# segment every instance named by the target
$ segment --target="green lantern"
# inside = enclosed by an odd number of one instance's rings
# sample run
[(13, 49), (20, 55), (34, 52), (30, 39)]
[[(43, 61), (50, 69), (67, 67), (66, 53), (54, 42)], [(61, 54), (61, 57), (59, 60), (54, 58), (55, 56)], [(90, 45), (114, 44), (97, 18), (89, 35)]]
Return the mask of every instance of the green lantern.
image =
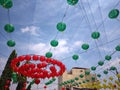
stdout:
[(82, 48), (83, 50), (87, 50), (89, 47), (89, 45), (85, 43), (86, 44), (82, 44)]
[(86, 81), (88, 82), (91, 81), (87, 79)]
[(13, 83), (17, 83), (17, 75), (14, 71), (12, 74), (12, 77)]
[(85, 75), (89, 75), (90, 73), (89, 69), (88, 71), (87, 69), (85, 72)]
[(116, 70), (116, 67), (112, 66), (111, 65), (110, 70)]
[(109, 61), (112, 57), (110, 55), (106, 55), (105, 58), (105, 60)]
[(58, 46), (58, 41), (57, 40), (53, 40), (50, 42), (51, 46), (55, 47)]
[(80, 79), (77, 77), (75, 77), (75, 80), (78, 81)]
[(106, 70), (103, 71), (104, 74), (108, 74), (108, 71)]
[(83, 83), (86, 83), (84, 80)]
[(104, 65), (104, 61), (99, 61), (98, 64), (99, 65), (101, 66)]
[(74, 81), (73, 79), (69, 81), (71, 81), (72, 84)]
[(62, 22), (59, 22), (56, 27), (57, 27), (58, 31), (63, 32), (66, 28), (66, 24)]
[(93, 65), (91, 68), (92, 71), (95, 71), (96, 69), (95, 65), (94, 67)]
[(95, 80), (95, 77), (91, 77), (92, 80)]
[(118, 45), (115, 47), (116, 51), (120, 51), (120, 45)]
[(15, 42), (14, 40), (9, 40), (8, 39), (7, 44), (9, 47), (14, 47), (16, 43)]
[(79, 58), (79, 56), (75, 54), (75, 55), (72, 56), (73, 60), (78, 60)]
[(10, 0), (4, 0), (4, 2), (2, 6), (5, 8), (9, 9), (10, 8), (13, 6), (13, 2)]
[(5, 31), (9, 33), (13, 32), (14, 30), (14, 26), (11, 24), (6, 24), (4, 27)]
[(78, 0), (67, 0), (67, 3), (70, 5), (76, 5), (78, 2)]
[(119, 10), (117, 9), (112, 9), (109, 13), (108, 15), (110, 19), (114, 19), (118, 17), (119, 13)]
[(48, 52), (44, 55), (48, 58), (51, 58), (52, 56), (52, 52)]
[(101, 75), (102, 74), (97, 74), (97, 78), (98, 76), (100, 79)]
[(82, 74), (79, 75), (81, 79), (82, 78), (85, 76)]
[(93, 32), (91, 35), (92, 38), (94, 39), (98, 39), (100, 37), (100, 33), (98, 32)]

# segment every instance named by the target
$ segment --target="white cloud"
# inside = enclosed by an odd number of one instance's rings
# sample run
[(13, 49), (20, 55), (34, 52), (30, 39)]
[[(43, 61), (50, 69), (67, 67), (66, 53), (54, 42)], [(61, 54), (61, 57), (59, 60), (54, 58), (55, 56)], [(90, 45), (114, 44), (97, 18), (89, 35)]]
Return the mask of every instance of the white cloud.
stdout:
[(37, 32), (39, 29), (39, 27), (33, 26), (27, 26), (23, 28), (21, 28), (21, 32), (24, 33), (29, 33), (33, 35), (38, 35)]
[(84, 43), (81, 41), (76, 41), (74, 44), (74, 46), (79, 46), (79, 47)]

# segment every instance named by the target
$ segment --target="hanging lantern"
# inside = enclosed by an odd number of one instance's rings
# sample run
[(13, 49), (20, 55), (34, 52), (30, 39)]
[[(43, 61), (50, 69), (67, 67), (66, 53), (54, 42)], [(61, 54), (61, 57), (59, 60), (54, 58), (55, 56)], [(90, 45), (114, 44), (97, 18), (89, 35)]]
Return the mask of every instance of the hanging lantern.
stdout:
[(8, 9), (12, 7), (13, 6), (13, 2), (10, 0), (4, 0), (4, 4), (2, 5), (3, 7)]
[(86, 81), (88, 82), (91, 81), (87, 79)]
[(103, 71), (104, 74), (108, 74), (108, 71), (106, 70)]
[(87, 50), (89, 47), (89, 45), (85, 43), (86, 44), (82, 44), (82, 48), (83, 50)]
[(14, 26), (11, 24), (6, 24), (4, 27), (5, 31), (9, 33), (13, 32), (14, 30)]
[(100, 79), (101, 75), (102, 74), (97, 74), (97, 78), (98, 76)]
[(75, 77), (75, 80), (78, 81), (80, 79), (77, 77)]
[(70, 5), (76, 5), (78, 2), (78, 0), (67, 0), (67, 3)]
[(17, 75), (14, 71), (12, 74), (13, 83), (17, 83)]
[(97, 69), (95, 68), (97, 67), (93, 66), (92, 65), (91, 70), (95, 71)]
[(80, 74), (80, 78), (83, 78), (85, 76), (82, 74)]
[(40, 80), (39, 79), (35, 79), (34, 83), (35, 81), (35, 84), (39, 84), (40, 82)]
[(102, 81), (106, 83), (108, 81), (106, 79), (102, 79), (104, 80)]
[(51, 58), (52, 57), (52, 53), (50, 52), (48, 52), (44, 55), (48, 58)]
[(108, 15), (110, 19), (114, 19), (118, 17), (119, 13), (119, 10), (117, 9), (112, 9), (109, 13)]
[(14, 47), (16, 43), (15, 42), (14, 40), (9, 40), (8, 39), (7, 44), (9, 47)]
[(98, 64), (99, 65), (101, 66), (104, 65), (104, 61), (99, 61)]
[(63, 32), (66, 28), (66, 24), (62, 22), (59, 22), (56, 27), (57, 27), (58, 31)]
[(50, 42), (51, 46), (55, 47), (58, 46), (58, 41), (57, 40), (53, 40)]
[(110, 75), (109, 80), (111, 80), (112, 82), (113, 78), (112, 75), (111, 77)]
[(118, 45), (115, 47), (116, 51), (120, 51), (120, 45)]
[(89, 75), (90, 73), (89, 69), (88, 71), (87, 69), (85, 72), (85, 75)]
[(91, 77), (92, 80), (95, 80), (95, 77)]
[(112, 57), (110, 55), (106, 55), (105, 58), (108, 62)]
[(73, 60), (78, 60), (79, 58), (79, 56), (75, 54), (75, 55), (72, 56)]
[(100, 33), (98, 32), (93, 32), (91, 35), (92, 38), (94, 39), (98, 39), (100, 37)]
[(111, 65), (110, 70), (116, 70), (116, 67), (112, 66)]
[(48, 88), (46, 87), (48, 86), (44, 86), (44, 89)]

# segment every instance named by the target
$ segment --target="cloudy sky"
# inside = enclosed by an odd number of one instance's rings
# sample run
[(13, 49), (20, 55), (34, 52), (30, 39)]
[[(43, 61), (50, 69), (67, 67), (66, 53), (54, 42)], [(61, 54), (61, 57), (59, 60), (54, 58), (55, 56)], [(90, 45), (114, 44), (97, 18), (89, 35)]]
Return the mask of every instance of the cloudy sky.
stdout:
[[(68, 5), (67, 0), (22, 0), (24, 1), (18, 0), (13, 0), (14, 5), (10, 10), (9, 15), (8, 14), (8, 10), (3, 8), (4, 7), (0, 6), (0, 73), (1, 73), (9, 56), (13, 49), (16, 49), (18, 56), (23, 55), (30, 54), (45, 55), (46, 52), (51, 51), (53, 54), (53, 58), (57, 59), (63, 62), (66, 66), (67, 70), (69, 70), (73, 67), (80, 67), (89, 68), (92, 66), (97, 66), (98, 61), (103, 60), (104, 60), (105, 55), (108, 55), (115, 51), (115, 47), (120, 44), (120, 30), (119, 26), (120, 22), (120, 16), (116, 19), (111, 19), (108, 17), (108, 13), (113, 9), (120, 9), (120, 1), (118, 0), (107, 0), (109, 1), (101, 0), (79, 0), (78, 4), (74, 6), (72, 6)], [(3, 26), (9, 22), (8, 17), (9, 16), (10, 16), (10, 22), (15, 26), (15, 30), (13, 33), (9, 33), (5, 32), (4, 28), (5, 27)], [(61, 22), (63, 18), (63, 20), (64, 24), (65, 22), (67, 26), (65, 31), (63, 32), (59, 32), (56, 28), (57, 23)], [(94, 31), (99, 31), (101, 35), (99, 39), (94, 41), (91, 37), (91, 33)], [(112, 61), (116, 64), (118, 64), (120, 56), (120, 52), (116, 52), (116, 53), (112, 55)], [(6, 42), (11, 39), (16, 41), (16, 46), (11, 48), (7, 46)], [(50, 46), (50, 41), (52, 40), (55, 39), (59, 41), (59, 43), (58, 47), (54, 48)], [(84, 51), (81, 47), (82, 43), (87, 43), (91, 46), (90, 47), (87, 51)], [(77, 54), (78, 54), (79, 56), (79, 60), (75, 61), (72, 59), (72, 55)], [(109, 65), (105, 64), (104, 67), (108, 66)], [(101, 68), (98, 68), (98, 72), (99, 70)], [(107, 61), (104, 63), (108, 63)]]

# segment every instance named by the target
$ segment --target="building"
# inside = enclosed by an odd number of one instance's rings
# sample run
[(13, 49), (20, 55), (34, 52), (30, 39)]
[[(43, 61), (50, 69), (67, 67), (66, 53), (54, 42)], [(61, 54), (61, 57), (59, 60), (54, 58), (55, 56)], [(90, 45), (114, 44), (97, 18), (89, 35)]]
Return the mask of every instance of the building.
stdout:
[[(97, 81), (96, 75), (94, 74), (89, 73), (87, 76), (85, 73), (87, 71), (91, 71), (87, 68), (73, 67), (70, 72), (65, 71), (62, 76), (61, 75), (58, 79), (58, 85), (59, 83), (58, 88), (58, 90), (62, 90), (62, 88), (61, 84), (62, 84), (66, 83), (65, 84), (64, 86), (65, 90), (95, 90), (97, 89), (92, 89), (84, 87), (83, 87), (79, 84), (84, 83), (85, 83), (87, 79), (89, 82), (90, 84), (91, 82), (91, 84), (95, 82), (96, 81)], [(73, 82), (72, 85), (69, 81), (71, 80), (74, 80), (75, 81), (74, 84), (76, 83), (76, 85), (73, 85)], [(94, 79), (90, 79), (93, 77), (94, 77)], [(68, 82), (68, 85), (67, 83)]]

